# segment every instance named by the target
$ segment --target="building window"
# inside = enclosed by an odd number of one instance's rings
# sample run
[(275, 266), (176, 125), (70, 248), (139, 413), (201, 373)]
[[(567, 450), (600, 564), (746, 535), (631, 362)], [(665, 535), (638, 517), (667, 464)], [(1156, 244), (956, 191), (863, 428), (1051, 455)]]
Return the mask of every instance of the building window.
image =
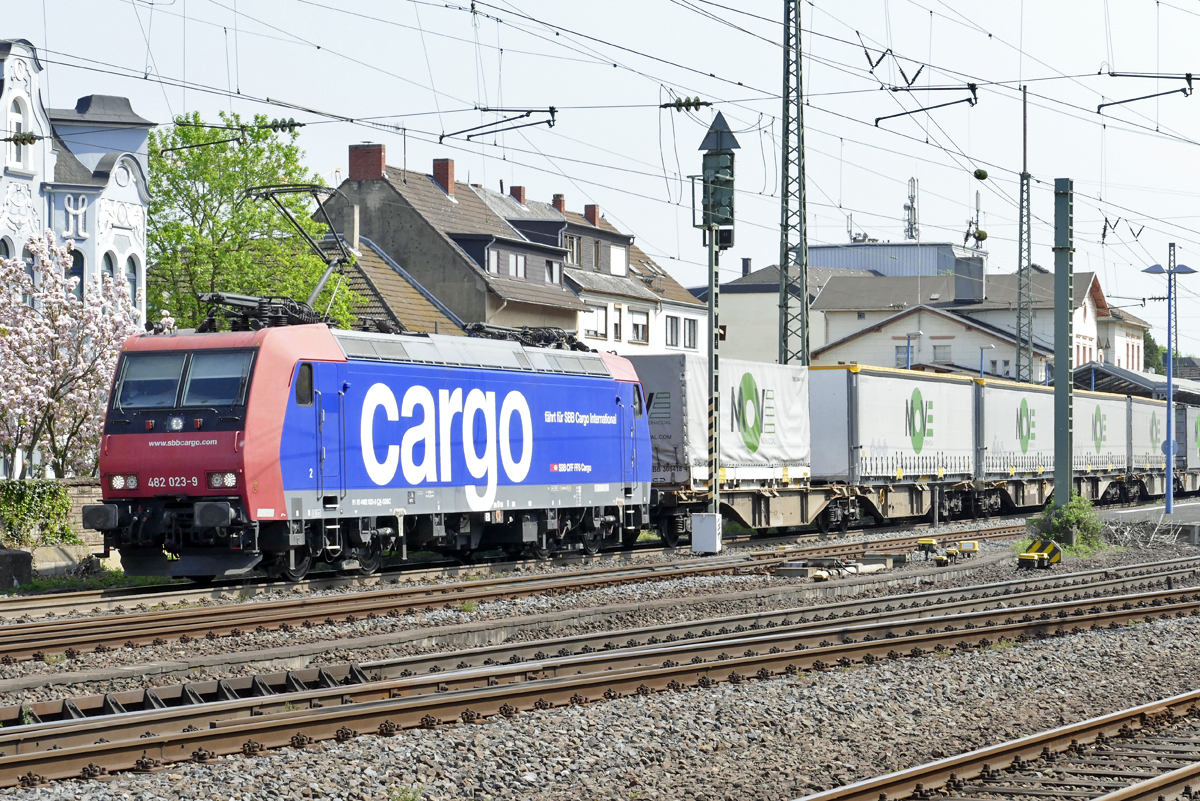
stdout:
[[(22, 251), (22, 259), (25, 265), (25, 273), (28, 283), (28, 285), (31, 289), (36, 286), (37, 282), (34, 266), (34, 256), (27, 246)], [(33, 297), (31, 292), (23, 292), (22, 297), (22, 302), (27, 305), (33, 305)]]
[(994, 375), (998, 375), (998, 364), (997, 360), (990, 360), (990, 372)]
[[(26, 115), (24, 102), (19, 98), (14, 98), (9, 109), (9, 128), (10, 134), (19, 134), (27, 132), (29, 127)], [(28, 147), (12, 142), (10, 146), (10, 159), (14, 166), (21, 167), (25, 166)]]
[(626, 248), (614, 245), (610, 247), (610, 274), (623, 277), (627, 275), (627, 252)]
[(584, 335), (599, 338), (606, 338), (607, 322), (607, 306), (588, 306), (589, 310), (584, 319)]
[(1003, 375), (1006, 377), (1011, 377), (1010, 364), (1010, 360), (1003, 360)]
[(545, 261), (545, 283), (557, 285), (561, 284), (561, 263), (550, 260)]
[(495, 250), (488, 250), (488, 261), (487, 272), (490, 274), (499, 275), (499, 252)]
[(116, 260), (115, 256), (111, 253), (106, 253), (103, 258), (103, 274), (110, 278), (115, 280)]
[(509, 253), (509, 272), (510, 276), (524, 279), (526, 276), (526, 256), (514, 253)]
[(592, 267), (593, 271), (599, 271), (601, 268), (601, 242), (598, 240), (593, 240), (593, 263)]
[(135, 256), (129, 256), (126, 261), (125, 270), (125, 275), (129, 288), (131, 301), (136, 307), (139, 289), (138, 262)]
[(668, 316), (665, 318), (666, 324), (666, 346), (671, 347), (679, 347), (680, 318), (675, 316)]
[(567, 264), (571, 265), (580, 266), (582, 263), (581, 257), (582, 253), (582, 242), (581, 237), (573, 235), (563, 234), (563, 247), (567, 250), (566, 259)]
[(938, 362), (952, 362), (951, 349), (951, 345), (933, 345), (933, 361)]
[(630, 311), (631, 323), (631, 336), (629, 341), (633, 342), (648, 343), (649, 339), (649, 317), (648, 312), (640, 311)]
[(614, 307), (613, 312), (613, 337), (615, 341), (621, 341), (622, 337), (622, 309), (619, 307)]
[(684, 319), (684, 347), (688, 349), (697, 349), (697, 320), (693, 319)]
[(866, 316), (865, 312), (857, 312), (857, 319), (860, 320), (864, 320)]
[[(71, 259), (72, 263), (67, 275), (68, 283), (67, 292), (82, 300), (83, 298), (84, 256), (79, 250), (71, 250)], [(75, 283), (71, 285), (72, 280)]]
[(899, 368), (903, 368), (907, 367), (908, 361), (908, 345), (897, 345), (895, 348), (895, 367)]
[(7, 239), (0, 239), (0, 259), (7, 259), (11, 258), (11, 247)]

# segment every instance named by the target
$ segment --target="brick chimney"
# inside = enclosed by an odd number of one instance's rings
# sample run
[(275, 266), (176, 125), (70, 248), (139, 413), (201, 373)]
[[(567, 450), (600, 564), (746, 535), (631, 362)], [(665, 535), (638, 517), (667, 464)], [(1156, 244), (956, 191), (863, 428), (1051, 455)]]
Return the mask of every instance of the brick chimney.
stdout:
[(512, 186), (510, 189), (510, 194), (517, 202), (523, 206), (526, 204), (526, 191), (524, 186)]
[(565, 214), (565, 195), (561, 194), (554, 194), (552, 200), (553, 207), (561, 214)]
[(455, 191), (454, 167), (454, 163), (452, 159), (435, 159), (433, 162), (433, 176), (435, 180), (444, 190), (449, 195), (453, 196)]
[(349, 145), (349, 180), (356, 181), (383, 179), (385, 173), (385, 148), (383, 144), (369, 143)]
[(587, 204), (584, 209), (584, 217), (589, 223), (595, 227), (599, 227), (600, 209), (598, 205), (594, 204)]

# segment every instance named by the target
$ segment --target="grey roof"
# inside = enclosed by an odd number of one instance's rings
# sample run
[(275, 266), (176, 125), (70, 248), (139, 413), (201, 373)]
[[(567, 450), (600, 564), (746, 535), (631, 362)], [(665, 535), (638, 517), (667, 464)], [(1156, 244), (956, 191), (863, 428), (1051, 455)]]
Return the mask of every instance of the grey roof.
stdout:
[(570, 289), (537, 281), (488, 274), (482, 265), (476, 264), (454, 240), (453, 235), (476, 235), (491, 236), (543, 250), (544, 245), (530, 242), (484, 201), (468, 184), (456, 182), (453, 200), (430, 175), (388, 166), (384, 177), (391, 187), (397, 192), (470, 263), (474, 265), (492, 292), (503, 300), (576, 310), (587, 310), (585, 306)]
[[(729, 292), (737, 294), (778, 293), (780, 273), (778, 265), (772, 265), (754, 271), (733, 281), (722, 284), (722, 292)], [(808, 286), (810, 298), (821, 292), (830, 279), (836, 276), (849, 276), (865, 278), (878, 277), (877, 273), (867, 270), (828, 268), (810, 265)], [(707, 300), (707, 287), (692, 288), (692, 293), (699, 298)]]
[[(917, 303), (918, 278), (914, 276), (882, 276), (866, 277), (841, 275), (849, 271), (834, 271), (840, 273), (830, 278), (812, 307), (820, 311), (853, 310), (882, 310), (912, 306)], [(1015, 274), (1000, 274), (986, 276), (986, 298), (980, 302), (966, 300), (957, 301), (955, 297), (955, 276), (926, 276), (919, 279), (920, 301), (929, 306), (974, 311), (1015, 308), (1017, 303), (1017, 278)], [(1054, 275), (1035, 273), (1032, 277), (1034, 308), (1053, 309)], [(1094, 272), (1081, 272), (1074, 275), (1073, 308), (1079, 308), (1094, 283)], [(1107, 311), (1101, 295), (1099, 305)]]
[(65, 124), (115, 125), (126, 127), (154, 127), (157, 123), (144, 119), (135, 113), (127, 97), (94, 94), (80, 98), (73, 109), (47, 109), (47, 113), (52, 123)]
[(107, 175), (103, 181), (96, 177), (69, 149), (56, 133), (52, 141), (52, 150), (56, 155), (54, 178), (54, 183), (82, 186), (104, 186), (107, 182)]
[(550, 204), (530, 200), (524, 205), (520, 204), (511, 194), (505, 194), (479, 186), (470, 187), (498, 214), (509, 220), (550, 220), (565, 221), (564, 216)]
[(639, 299), (657, 304), (661, 298), (638, 280), (579, 268), (565, 267), (564, 276), (582, 290)]
[(1118, 321), (1125, 322), (1147, 329), (1153, 328), (1150, 323), (1130, 313), (1124, 309), (1110, 308), (1108, 309), (1110, 317)]
[[(1078, 367), (1074, 370), (1074, 386), (1080, 389), (1091, 389), (1094, 377), (1096, 390), (1118, 394), (1166, 399), (1166, 376), (1153, 373), (1141, 373), (1105, 363), (1092, 362)], [(1175, 398), (1176, 402), (1200, 403), (1200, 381), (1174, 377)]]

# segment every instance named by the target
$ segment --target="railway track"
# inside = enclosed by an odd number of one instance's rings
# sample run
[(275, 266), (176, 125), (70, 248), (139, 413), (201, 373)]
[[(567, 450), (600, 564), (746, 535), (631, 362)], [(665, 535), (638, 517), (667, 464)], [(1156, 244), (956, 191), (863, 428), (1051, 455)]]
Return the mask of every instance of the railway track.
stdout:
[[(193, 639), (238, 636), (244, 632), (282, 630), (385, 616), (395, 617), (435, 608), (534, 595), (553, 594), (621, 584), (736, 572), (764, 572), (785, 561), (822, 556), (854, 557), (869, 550), (912, 549), (919, 536), (850, 543), (835, 543), (725, 557), (691, 560), (682, 564), (608, 567), (544, 575), (506, 577), (456, 583), (412, 586), (395, 586), (349, 594), (130, 613), (92, 617), (51, 619), (0, 626), (0, 661), (39, 660), (58, 653), (73, 656), (88, 650), (102, 653), (116, 648), (161, 645), (173, 640), (185, 643)], [(1010, 538), (1024, 529), (1018, 526), (1007, 525), (971, 534), (976, 539)]]
[(1115, 593), (1161, 589), (1175, 582), (1194, 582), (1200, 567), (1199, 557), (1133, 565), (1118, 569), (1089, 571), (1065, 577), (1034, 578), (949, 590), (937, 590), (865, 600), (854, 600), (813, 607), (756, 612), (732, 616), (473, 648), (462, 651), (418, 655), (374, 662), (262, 674), (219, 681), (192, 682), (175, 686), (0, 707), (0, 740), (29, 722), (48, 723), (175, 706), (243, 699), (251, 711), (263, 696), (420, 675), (433, 675), (474, 667), (514, 665), (560, 657), (642, 648), (675, 641), (716, 642), (743, 634), (770, 629), (785, 631), (827, 630), (833, 621), (852, 621), (857, 626), (903, 620), (908, 624), (915, 620), (1068, 600), (1101, 599)]
[(808, 796), (802, 801), (897, 801), (903, 799), (1009, 799), (1102, 799), (1106, 801), (1174, 801), (1178, 798), (1194, 798), (1193, 788), (1200, 786), (1200, 691), (1195, 691), (901, 771)]
[[(1110, 627), (1163, 617), (1200, 616), (1200, 590), (1180, 588), (1098, 598), (1097, 594), (1119, 588), (1114, 582), (1147, 581), (1147, 576), (1131, 575), (1085, 587), (1080, 585), (1005, 592), (997, 586), (979, 588), (957, 608), (947, 603), (939, 608), (932, 598), (918, 599), (905, 610), (867, 612), (852, 625), (811, 620), (736, 628), (658, 642), (638, 641), (611, 650), (575, 645), (554, 656), (543, 652), (527, 663), (521, 656), (507, 662), (414, 671), (420, 659), (454, 659), (456, 654), (312, 671), (313, 675), (287, 674), (299, 686), (281, 694), (259, 676), (245, 689), (224, 682), (225, 699), (206, 704), (166, 690), (143, 710), (92, 718), (77, 703), (69, 718), (43, 724), (0, 728), (0, 786), (95, 774), (98, 770), (149, 769), (160, 763), (192, 759), (200, 761), (235, 752), (252, 754), (269, 747), (302, 746), (321, 739), (345, 740), (372, 730), (386, 737), (402, 728), (433, 726), (452, 718), (474, 723), (486, 717), (639, 694), (767, 679), (803, 671), (984, 647), (1003, 642)], [(1025, 598), (1048, 592), (1073, 598), (1021, 606)], [(1170, 564), (1161, 578), (1195, 568)], [(534, 643), (520, 648), (554, 646)]]
[[(375, 586), (403, 581), (431, 582), (535, 570), (547, 566), (592, 566), (624, 561), (630, 558), (683, 553), (681, 548), (661, 547), (649, 543), (628, 551), (607, 551), (593, 556), (581, 553), (558, 555), (549, 560), (486, 561), (473, 564), (447, 563), (405, 565), (369, 576), (331, 574), (314, 576), (299, 582), (284, 582), (258, 577), (206, 585), (176, 584), (0, 597), (0, 621), (28, 616), (100, 613), (125, 610), (129, 606), (167, 606), (240, 597), (252, 597), (281, 592), (313, 592)], [(916, 536), (893, 538), (885, 540), (828, 540), (817, 534), (794, 533), (787, 536), (762, 538), (749, 536), (726, 538), (725, 545), (740, 548), (750, 544), (763, 550), (773, 546), (811, 543), (800, 547), (823, 549), (818, 555), (855, 555), (863, 553), (865, 549), (855, 547), (858, 542), (889, 543), (916, 541)], [(969, 530), (938, 535), (942, 540), (980, 538)], [(1024, 531), (1019, 525), (982, 527), (981, 532), (1007, 527), (1017, 534)], [(894, 528), (914, 531), (927, 529), (927, 523)], [(875, 534), (888, 530), (882, 528), (861, 532)]]

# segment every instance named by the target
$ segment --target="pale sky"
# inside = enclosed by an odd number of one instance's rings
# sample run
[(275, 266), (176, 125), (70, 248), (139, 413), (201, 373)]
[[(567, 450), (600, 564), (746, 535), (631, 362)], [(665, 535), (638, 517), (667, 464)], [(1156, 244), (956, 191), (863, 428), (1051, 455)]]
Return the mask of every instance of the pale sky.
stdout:
[[(0, 37), (26, 38), (42, 49), (51, 106), (71, 106), (79, 95), (127, 94), (139, 114), (162, 124), (187, 109), (213, 119), (221, 109), (297, 118), (309, 166), (333, 183), (352, 142), (383, 142), (393, 163), (423, 170), (437, 157), (455, 158), (457, 177), (494, 188), (524, 185), (530, 197), (545, 201), (561, 191), (574, 211), (592, 202), (685, 285), (703, 284), (705, 252), (692, 225), (687, 176), (699, 172), (699, 144), (715, 112), (721, 110), (737, 133), (737, 245), (721, 258), (725, 280), (737, 277), (742, 256), (760, 267), (777, 262), (782, 3), (762, 0), (610, 0), (592, 3), (533, 0), (450, 3), (418, 0), (223, 0), (6, 0)], [(1075, 270), (1098, 272), (1110, 301), (1153, 323), (1160, 343), (1165, 337), (1165, 303), (1136, 299), (1165, 294), (1164, 280), (1139, 274), (1142, 267), (1167, 260), (1167, 242), (1177, 242), (1179, 264), (1200, 263), (1200, 100), (1180, 93), (1096, 111), (1099, 104), (1187, 87), (1182, 79), (1109, 77), (1108, 71), (1180, 75), (1199, 66), (1189, 57), (1200, 34), (1200, 5), (1189, 2), (882, 0), (804, 2), (809, 244), (846, 242), (848, 213), (856, 230), (884, 240), (902, 240), (908, 178), (919, 178), (922, 241), (962, 241), (980, 191), (991, 273), (1015, 270), (1021, 139), (1020, 82), (1029, 85), (1029, 171), (1033, 174), (1034, 262), (1052, 268), (1053, 178), (1075, 179)], [(557, 124), (438, 144), (438, 137), (500, 118), (476, 108), (558, 108)], [(1181, 351), (1200, 354), (1200, 279), (1180, 277)], [(873, 124), (876, 117), (969, 97), (967, 82), (978, 83), (978, 101)], [(694, 115), (658, 109), (679, 94), (714, 102)], [(881, 89), (906, 83), (924, 65), (908, 93)], [(891, 49), (870, 75), (861, 37), (874, 61)], [(266, 98), (303, 106), (323, 115), (271, 104)], [(970, 175), (979, 166), (991, 173), (984, 183)], [(1106, 218), (1117, 226), (1100, 242)]]

